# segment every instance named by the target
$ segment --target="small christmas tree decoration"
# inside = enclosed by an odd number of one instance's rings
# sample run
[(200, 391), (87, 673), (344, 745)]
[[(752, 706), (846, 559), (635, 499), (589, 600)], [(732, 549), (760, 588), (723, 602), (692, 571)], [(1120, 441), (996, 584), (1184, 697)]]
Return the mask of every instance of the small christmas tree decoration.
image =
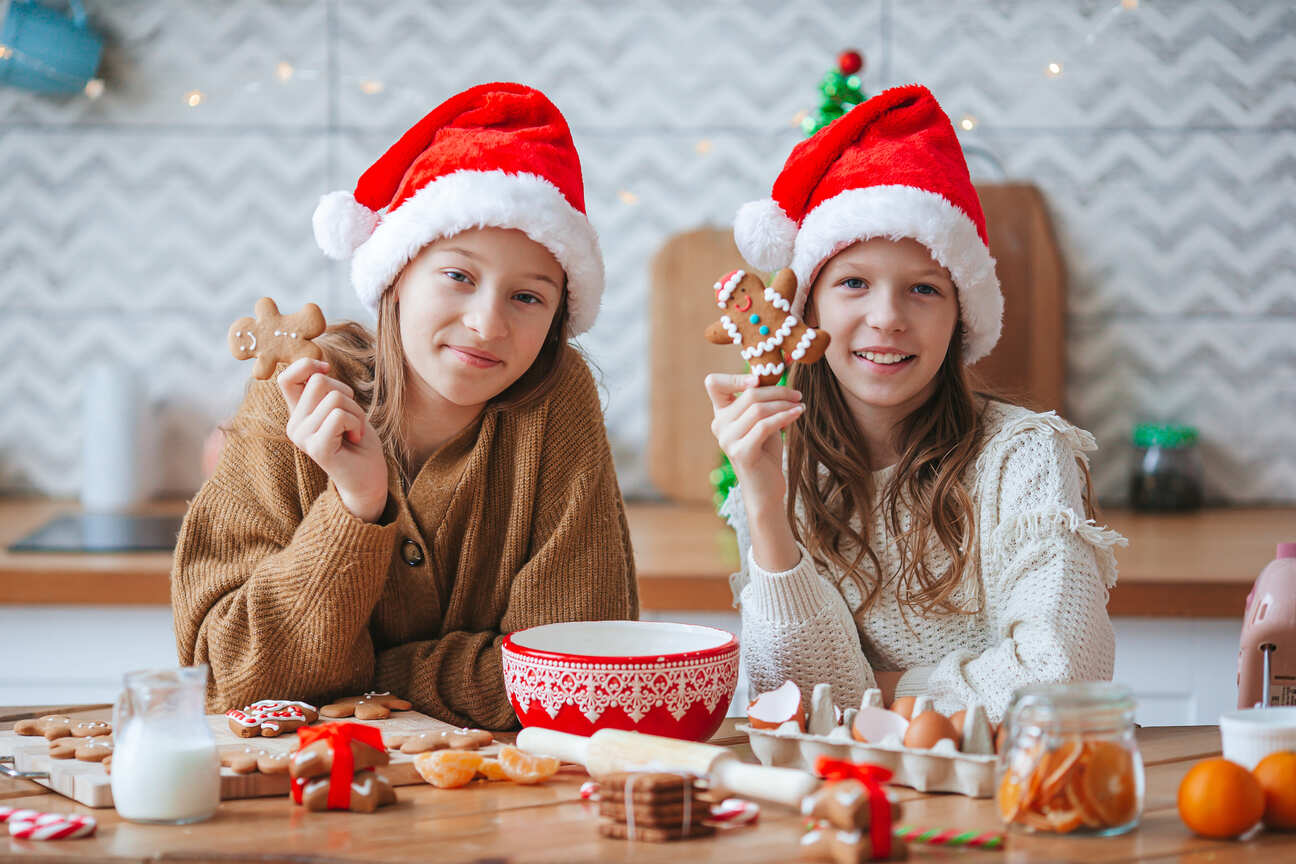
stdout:
[(859, 52), (850, 49), (838, 55), (836, 68), (827, 72), (820, 83), (820, 90), (823, 97), (816, 114), (807, 115), (802, 121), (802, 128), (807, 136), (812, 135), (868, 98), (862, 90), (861, 74), (865, 67), (865, 60)]

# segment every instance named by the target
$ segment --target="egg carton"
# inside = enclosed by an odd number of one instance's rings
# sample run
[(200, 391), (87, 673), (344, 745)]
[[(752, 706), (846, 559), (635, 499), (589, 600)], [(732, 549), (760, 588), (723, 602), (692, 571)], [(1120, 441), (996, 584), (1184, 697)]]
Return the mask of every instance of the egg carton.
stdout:
[[(841, 712), (831, 703), (829, 684), (816, 685), (808, 727), (812, 731), (804, 732), (794, 719), (774, 729), (756, 728), (748, 724), (739, 724), (736, 729), (747, 734), (752, 751), (762, 764), (801, 769), (812, 773), (819, 757), (874, 764), (892, 771), (891, 784), (909, 787), (925, 792), (951, 792), (974, 798), (986, 798), (994, 796), (997, 758), (991, 745), (986, 747), (983, 734), (979, 748), (990, 752), (961, 752), (951, 739), (942, 739), (930, 748), (905, 747), (894, 734), (876, 742), (860, 742), (852, 737), (851, 730), (856, 708)], [(881, 691), (871, 690), (865, 694), (861, 707), (876, 707), (881, 705)], [(966, 723), (985, 718), (981, 706), (971, 706)], [(921, 696), (915, 708), (915, 717), (926, 704)]]

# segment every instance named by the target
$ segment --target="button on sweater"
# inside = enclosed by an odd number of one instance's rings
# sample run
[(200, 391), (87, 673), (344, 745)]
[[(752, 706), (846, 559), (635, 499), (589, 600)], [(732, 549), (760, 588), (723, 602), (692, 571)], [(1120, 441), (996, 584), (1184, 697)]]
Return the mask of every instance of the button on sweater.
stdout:
[(274, 380), (251, 382), (216, 471), (193, 499), (179, 535), (171, 580), (171, 593), (180, 662), (210, 664), (207, 709), (220, 712), (266, 698), (298, 699), (318, 704), (334, 697), (384, 689), (410, 699), (416, 709), (454, 724), (505, 730), (517, 725), (503, 685), (500, 644), (507, 632), (558, 621), (638, 618), (638, 599), (629, 535), (594, 381), (580, 355), (569, 351), (557, 384), (544, 399), (523, 407), (488, 406), (476, 421), (430, 456), (404, 491), (394, 461), (388, 459), (388, 508), (377, 525), (352, 516), (323, 471), (284, 436), (288, 410)]

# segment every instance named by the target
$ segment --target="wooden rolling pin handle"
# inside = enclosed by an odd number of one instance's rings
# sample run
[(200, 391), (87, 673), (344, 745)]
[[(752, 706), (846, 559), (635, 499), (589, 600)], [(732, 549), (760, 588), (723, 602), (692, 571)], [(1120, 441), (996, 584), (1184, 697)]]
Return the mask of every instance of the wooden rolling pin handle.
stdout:
[(516, 740), (516, 746), (524, 752), (534, 755), (552, 756), (562, 761), (587, 766), (588, 760), (590, 738), (538, 727), (527, 727), (519, 731)]
[(721, 795), (755, 799), (799, 809), (803, 798), (815, 792), (823, 781), (814, 775), (802, 770), (744, 763), (734, 757), (720, 759), (714, 764), (710, 778), (713, 790), (719, 789)]

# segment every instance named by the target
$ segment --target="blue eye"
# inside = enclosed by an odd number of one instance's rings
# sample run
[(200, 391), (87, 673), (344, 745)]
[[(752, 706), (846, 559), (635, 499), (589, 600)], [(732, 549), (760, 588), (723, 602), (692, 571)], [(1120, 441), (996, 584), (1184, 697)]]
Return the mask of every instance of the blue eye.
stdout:
[(528, 305), (542, 304), (544, 302), (542, 298), (534, 294), (526, 292), (523, 292), (515, 295), (515, 299), (517, 299)]
[(862, 279), (855, 277), (851, 277), (844, 280), (839, 284), (851, 290), (862, 290), (868, 287), (866, 282)]
[(918, 293), (927, 296), (932, 296), (939, 295), (940, 291), (930, 284), (922, 283), (913, 286), (913, 290)]
[(454, 281), (462, 283), (468, 283), (472, 281), (469, 276), (461, 271), (453, 269), (447, 269), (442, 271), (443, 274)]

